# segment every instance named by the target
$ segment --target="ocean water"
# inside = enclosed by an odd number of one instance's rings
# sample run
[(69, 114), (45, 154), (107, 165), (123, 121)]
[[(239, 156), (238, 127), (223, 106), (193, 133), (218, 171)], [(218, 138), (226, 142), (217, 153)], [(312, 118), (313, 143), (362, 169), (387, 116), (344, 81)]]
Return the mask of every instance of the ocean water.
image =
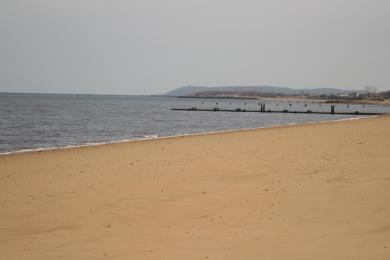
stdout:
[[(20, 94), (0, 94), (0, 154), (26, 150), (74, 146), (96, 143), (115, 142), (125, 140), (131, 140), (198, 133), (240, 129), (256, 128), (318, 121), (337, 120), (351, 118), (357, 116), (329, 115), (299, 114), (236, 113), (222, 112), (203, 112), (171, 111), (170, 108), (185, 108), (195, 106), (201, 108), (211, 108), (216, 107), (233, 109), (238, 108), (259, 109), (257, 100), (250, 100), (185, 99), (168, 97), (136, 96), (84, 95)], [(330, 111), (330, 105), (311, 103), (298, 102), (274, 101), (266, 101), (268, 109), (286, 109), (295, 110)], [(356, 106), (336, 105), (336, 111), (343, 111), (390, 112), (390, 108), (382, 106)]]

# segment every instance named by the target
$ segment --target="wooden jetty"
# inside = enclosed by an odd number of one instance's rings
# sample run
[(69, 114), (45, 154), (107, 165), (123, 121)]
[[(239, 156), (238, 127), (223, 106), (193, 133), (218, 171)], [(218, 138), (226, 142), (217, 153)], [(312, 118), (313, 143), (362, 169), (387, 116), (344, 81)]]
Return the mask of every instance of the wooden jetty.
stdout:
[(217, 107), (211, 108), (199, 108), (195, 107), (185, 108), (173, 108), (170, 110), (179, 111), (188, 111), (211, 112), (243, 112), (266, 113), (279, 113), (306, 114), (319, 114), (342, 115), (360, 115), (369, 116), (382, 115), (387, 113), (364, 112), (359, 111), (349, 112), (336, 112), (335, 109), (335, 105), (331, 105), (331, 109), (329, 112), (325, 111), (314, 111), (310, 110), (302, 111), (286, 110), (288, 109), (280, 110), (266, 110), (265, 107), (265, 103), (262, 103), (259, 110), (254, 110), (238, 108), (234, 109), (221, 109)]

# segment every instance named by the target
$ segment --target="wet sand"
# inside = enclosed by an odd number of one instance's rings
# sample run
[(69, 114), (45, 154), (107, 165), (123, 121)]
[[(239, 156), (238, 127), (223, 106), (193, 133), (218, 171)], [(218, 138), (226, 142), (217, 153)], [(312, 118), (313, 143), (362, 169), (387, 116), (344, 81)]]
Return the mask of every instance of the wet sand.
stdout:
[(0, 259), (253, 259), (390, 259), (390, 116), (358, 120), (310, 124), (195, 136), (182, 137), (52, 151), (0, 156)]

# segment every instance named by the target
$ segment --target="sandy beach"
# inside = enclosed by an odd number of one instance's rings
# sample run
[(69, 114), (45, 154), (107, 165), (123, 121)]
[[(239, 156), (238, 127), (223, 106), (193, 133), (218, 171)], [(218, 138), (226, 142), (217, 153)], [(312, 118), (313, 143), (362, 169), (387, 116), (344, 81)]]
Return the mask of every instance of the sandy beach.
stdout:
[(0, 259), (186, 259), (390, 259), (390, 116), (367, 119), (309, 124), (194, 136), (160, 139), (109, 145), (0, 156)]

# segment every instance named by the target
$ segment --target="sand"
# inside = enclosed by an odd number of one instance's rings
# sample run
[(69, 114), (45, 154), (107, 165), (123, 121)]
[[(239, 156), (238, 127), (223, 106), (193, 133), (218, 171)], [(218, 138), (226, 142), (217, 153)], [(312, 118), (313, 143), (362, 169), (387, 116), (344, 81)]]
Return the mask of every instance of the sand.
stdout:
[(0, 259), (222, 259), (390, 259), (390, 116), (369, 119), (311, 124), (156, 140), (52, 151), (0, 156)]

